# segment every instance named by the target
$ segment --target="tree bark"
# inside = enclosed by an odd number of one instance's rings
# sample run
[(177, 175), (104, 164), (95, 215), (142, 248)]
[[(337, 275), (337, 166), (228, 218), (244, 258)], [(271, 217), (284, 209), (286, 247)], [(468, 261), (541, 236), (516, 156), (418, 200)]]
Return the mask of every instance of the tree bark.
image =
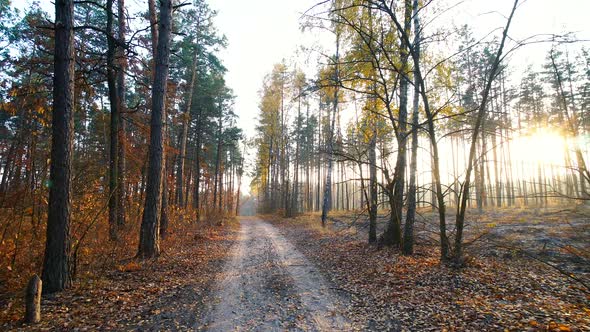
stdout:
[(73, 117), (74, 107), (74, 55), (74, 5), (73, 0), (55, 0), (55, 41), (54, 64), (53, 96), (52, 137), (50, 177), (50, 187), (48, 207), (48, 217), (45, 253), (43, 266), (42, 279), (45, 283), (44, 292), (51, 293), (63, 290), (71, 285), (70, 266), (70, 229), (72, 157), (73, 147), (74, 125)]
[(140, 233), (138, 257), (147, 258), (158, 256), (160, 252), (159, 243), (160, 239), (159, 228), (159, 221), (162, 197), (163, 135), (164, 107), (165, 109), (167, 79), (169, 70), (170, 40), (172, 17), (172, 0), (161, 0), (160, 5), (159, 35), (158, 40), (154, 79), (152, 90), (152, 111), (150, 127), (150, 137), (148, 173), (145, 204)]
[(244, 143), (243, 152), (241, 157), (240, 166), (238, 173), (237, 194), (235, 212), (237, 217), (239, 215), (240, 205), (241, 186), (242, 182), (243, 171), (244, 167), (245, 157), (246, 143)]
[[(152, 54), (155, 61), (156, 57), (158, 48), (159, 34), (158, 23), (156, 15), (156, 9), (155, 0), (148, 0), (148, 12), (150, 25), (150, 29), (152, 45)], [(162, 6), (162, 2), (160, 5)]]
[[(118, 60), (117, 81), (117, 94), (119, 99), (118, 142), (118, 151), (119, 155), (117, 160), (118, 164), (118, 173), (117, 208), (117, 223), (119, 227), (125, 224), (125, 203), (127, 195), (126, 180), (125, 181), (126, 163), (125, 145), (126, 141), (126, 126), (123, 118), (123, 114), (126, 110), (126, 90), (125, 73), (128, 63), (126, 53), (124, 48), (119, 46), (117, 56)], [(119, 43), (125, 46), (126, 33), (127, 29), (126, 20), (125, 5), (124, 0), (118, 0), (118, 25), (119, 29), (118, 34)]]
[[(378, 201), (377, 178), (376, 151), (376, 147), (377, 133), (376, 126), (373, 122), (372, 136), (369, 145), (369, 160), (370, 166), (369, 170), (370, 176), (369, 184), (370, 190), (370, 194), (369, 201), (370, 199), (369, 210), (369, 243), (375, 243), (377, 240), (377, 205)], [(360, 173), (361, 177), (361, 186), (365, 187), (363, 186), (362, 170), (362, 164), (360, 165), (361, 171)]]
[(301, 101), (302, 89), (300, 88), (298, 92), (297, 124), (296, 129), (297, 135), (295, 139), (296, 145), (294, 167), (293, 193), (290, 206), (288, 210), (288, 217), (292, 217), (299, 212), (298, 206), (299, 202), (299, 173), (300, 155), (300, 151), (301, 131), (302, 125), (300, 115), (301, 117)]
[(117, 240), (118, 236), (118, 224), (119, 192), (120, 186), (118, 183), (119, 177), (118, 173), (119, 169), (119, 164), (118, 160), (119, 154), (119, 131), (120, 109), (120, 100), (117, 87), (117, 69), (115, 63), (115, 58), (117, 47), (114, 34), (114, 21), (113, 4), (115, 0), (108, 0), (106, 5), (107, 23), (106, 31), (107, 33), (107, 78), (108, 94), (110, 106), (110, 123), (109, 176), (109, 234), (111, 240)]
[(321, 221), (323, 227), (325, 227), (331, 202), (331, 193), (333, 161), (333, 141), (334, 137), (335, 121), (338, 111), (338, 98), (339, 70), (338, 66), (339, 58), (339, 49), (340, 37), (337, 31), (336, 40), (336, 49), (335, 64), (333, 84), (334, 86), (333, 107), (330, 127), (329, 129), (328, 148), (327, 155), (328, 153), (328, 166), (324, 191)]
[[(409, 255), (413, 254), (414, 236), (414, 225), (416, 209), (416, 183), (417, 165), (418, 143), (418, 138), (419, 102), (419, 84), (417, 75), (414, 75), (414, 90), (413, 99), (412, 122), (412, 133), (411, 157), (410, 164), (410, 176), (408, 192), (408, 197), (406, 221), (404, 228), (402, 251), (404, 255)], [(413, 47), (417, 57), (420, 58), (420, 25), (418, 13), (418, 0), (413, 0), (413, 7), (414, 29), (415, 33)]]
[(168, 189), (169, 191), (167, 177), (168, 171), (167, 173), (169, 163), (166, 157), (164, 157), (164, 165), (162, 181), (162, 202), (161, 206), (160, 217), (159, 230), (161, 238), (165, 238), (167, 235), (169, 222), (168, 213)]
[(200, 111), (197, 115), (195, 133), (196, 133), (195, 146), (195, 159), (194, 166), (195, 164), (194, 176), (195, 180), (194, 180), (193, 203), (193, 207), (196, 212), (196, 220), (198, 223), (200, 216), (200, 188), (201, 172), (200, 168), (201, 156), (201, 129), (200, 131), (201, 123), (201, 116)]
[(321, 126), (322, 120), (322, 105), (320, 100), (320, 104), (318, 108), (318, 131), (317, 129), (318, 140), (316, 149), (318, 158), (317, 159), (317, 180), (316, 184), (315, 203), (314, 211), (319, 211), (320, 207), (320, 203), (321, 173), (321, 155), (320, 153), (321, 149), (322, 125)]
[[(178, 160), (178, 169), (176, 179), (176, 202), (178, 206), (184, 206), (184, 202), (183, 191), (185, 162), (186, 156), (186, 149), (188, 134), (188, 130), (190, 122), (190, 112), (192, 107), (192, 103), (197, 71), (198, 52), (195, 49), (195, 53), (192, 62), (190, 79), (185, 95), (186, 104), (185, 106), (185, 110), (182, 116), (183, 118), (180, 142), (180, 148)], [(197, 23), (197, 29), (200, 27)]]
[(222, 137), (222, 128), (223, 130), (222, 123), (222, 110), (220, 105), (218, 121), (217, 136), (217, 145), (216, 158), (214, 178), (213, 207), (213, 211), (217, 207), (218, 197), (218, 193), (220, 197), (218, 201), (221, 201), (221, 190), (218, 191), (218, 186), (220, 181), (221, 161)]
[[(410, 83), (408, 77), (409, 42), (403, 36), (400, 41), (400, 53), (401, 63), (399, 103), (398, 130), (396, 134), (398, 149), (396, 164), (394, 172), (393, 185), (393, 193), (389, 193), (391, 211), (390, 218), (387, 229), (383, 235), (383, 240), (384, 244), (398, 246), (401, 244), (401, 238), (402, 234), (401, 230), (403, 203), (403, 198), (405, 186), (405, 180), (407, 140), (407, 118), (408, 88)], [(410, 0), (405, 0), (404, 21), (404, 32), (407, 37), (410, 33), (412, 9), (412, 5)]]

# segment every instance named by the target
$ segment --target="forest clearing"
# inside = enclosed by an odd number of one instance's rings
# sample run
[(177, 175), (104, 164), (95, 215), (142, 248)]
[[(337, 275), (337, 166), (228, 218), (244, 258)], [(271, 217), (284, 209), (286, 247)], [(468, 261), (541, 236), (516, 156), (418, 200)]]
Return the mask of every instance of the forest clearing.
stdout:
[(590, 4), (584, 0), (494, 0), (393, 0), (220, 1), (216, 0), (0, 0), (0, 303), (0, 331), (590, 331), (590, 33), (586, 17)]

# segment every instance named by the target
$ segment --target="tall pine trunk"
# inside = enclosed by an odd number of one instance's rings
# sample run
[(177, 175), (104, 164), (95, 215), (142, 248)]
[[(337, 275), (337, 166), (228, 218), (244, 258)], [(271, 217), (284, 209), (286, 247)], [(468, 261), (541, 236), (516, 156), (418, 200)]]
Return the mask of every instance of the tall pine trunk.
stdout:
[(321, 221), (323, 227), (325, 227), (331, 203), (331, 194), (333, 161), (333, 143), (334, 137), (335, 121), (338, 111), (338, 98), (339, 70), (338, 66), (339, 58), (339, 49), (340, 37), (338, 31), (336, 34), (336, 54), (334, 62), (335, 64), (333, 83), (334, 90), (333, 101), (333, 108), (330, 121), (329, 135), (327, 144), (328, 144), (327, 154), (328, 156), (328, 165), (324, 190)]
[[(219, 201), (221, 201), (221, 187), (219, 184), (221, 169), (221, 160), (222, 138), (222, 110), (220, 105), (220, 114), (218, 119), (217, 140), (216, 162), (215, 165), (213, 196), (213, 211), (217, 207), (218, 197), (219, 195)], [(218, 184), (220, 189), (218, 190)]]
[[(198, 53), (196, 49), (192, 62), (190, 79), (185, 94), (185, 110), (182, 116), (182, 127), (180, 139), (180, 149), (179, 153), (176, 180), (176, 205), (183, 207), (185, 198), (183, 195), (184, 175), (185, 168), (186, 150), (190, 120), (190, 113), (192, 106), (192, 102), (197, 71)], [(199, 24), (197, 24), (197, 29), (199, 28)]]
[(172, 0), (160, 0), (160, 17), (158, 27), (158, 35), (157, 50), (155, 60), (155, 71), (152, 92), (152, 110), (150, 128), (149, 162), (148, 167), (146, 196), (140, 234), (138, 257), (147, 258), (159, 255), (160, 251), (159, 243), (160, 239), (159, 228), (159, 222), (162, 199), (163, 153), (163, 127), (167, 80), (169, 69), (170, 43), (172, 16)]
[(126, 135), (126, 126), (123, 118), (123, 114), (126, 110), (126, 90), (125, 73), (128, 63), (125, 50), (121, 45), (125, 45), (126, 33), (127, 29), (126, 20), (125, 5), (124, 0), (118, 0), (118, 37), (120, 45), (117, 49), (118, 70), (117, 71), (117, 94), (119, 99), (118, 142), (118, 153), (119, 155), (117, 159), (118, 167), (117, 173), (118, 177), (117, 182), (118, 186), (117, 193), (117, 223), (119, 227), (125, 224), (125, 213), (126, 209), (125, 205), (127, 193), (125, 174), (126, 170), (126, 155), (125, 151)]
[(119, 131), (120, 109), (120, 96), (118, 95), (117, 80), (117, 70), (115, 62), (117, 47), (115, 40), (114, 29), (114, 20), (113, 5), (115, 0), (108, 0), (106, 5), (107, 23), (106, 31), (107, 33), (107, 78), (108, 94), (110, 106), (110, 123), (109, 176), (109, 232), (111, 240), (116, 240), (118, 236), (118, 224), (119, 192), (120, 186), (118, 183), (119, 177), (118, 173), (119, 169), (119, 164), (118, 160), (119, 154)]
[(44, 293), (51, 293), (63, 290), (71, 285), (70, 246), (71, 181), (74, 127), (73, 117), (74, 107), (74, 65), (75, 61), (74, 44), (74, 0), (55, 0), (55, 41), (53, 91), (52, 138), (50, 176), (50, 183), (45, 251), (42, 275)]

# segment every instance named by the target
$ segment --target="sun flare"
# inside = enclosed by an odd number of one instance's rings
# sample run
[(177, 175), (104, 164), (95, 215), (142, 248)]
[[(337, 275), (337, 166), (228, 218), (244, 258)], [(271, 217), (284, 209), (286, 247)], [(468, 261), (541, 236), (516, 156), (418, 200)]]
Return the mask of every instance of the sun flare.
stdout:
[(518, 136), (513, 140), (511, 148), (513, 157), (513, 162), (520, 163), (524, 163), (532, 165), (542, 165), (565, 166), (565, 159), (567, 142), (565, 138), (555, 130), (545, 128), (541, 128), (530, 134)]

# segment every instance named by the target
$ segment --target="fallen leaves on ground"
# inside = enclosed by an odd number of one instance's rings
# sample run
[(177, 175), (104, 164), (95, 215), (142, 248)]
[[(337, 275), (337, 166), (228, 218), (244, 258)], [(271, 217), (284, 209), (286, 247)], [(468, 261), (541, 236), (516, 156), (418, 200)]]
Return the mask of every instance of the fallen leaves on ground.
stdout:
[(319, 230), (314, 222), (320, 223), (318, 216), (304, 216), (296, 219), (278, 220), (274, 222), (290, 240), (332, 280), (337, 290), (350, 298), (351, 304), (346, 314), (355, 321), (362, 322), (366, 329), (379, 330), (466, 331), (590, 331), (590, 296), (566, 277), (539, 263), (522, 257), (471, 257), (466, 267), (459, 270), (439, 263), (439, 252), (435, 247), (418, 245), (414, 257), (401, 256), (397, 250), (390, 248), (379, 249), (355, 238), (341, 233)]
[(192, 228), (172, 235), (163, 243), (163, 254), (156, 260), (139, 261), (132, 259), (119, 263), (111, 269), (82, 276), (72, 288), (52, 296), (44, 296), (42, 303), (42, 323), (29, 326), (21, 322), (23, 311), (22, 300), (16, 299), (15, 304), (1, 315), (0, 330), (80, 330), (78, 331), (149, 329), (153, 330), (188, 329), (195, 325), (209, 289), (221, 269), (223, 261), (228, 253), (236, 234), (234, 225), (212, 228), (196, 225)]

